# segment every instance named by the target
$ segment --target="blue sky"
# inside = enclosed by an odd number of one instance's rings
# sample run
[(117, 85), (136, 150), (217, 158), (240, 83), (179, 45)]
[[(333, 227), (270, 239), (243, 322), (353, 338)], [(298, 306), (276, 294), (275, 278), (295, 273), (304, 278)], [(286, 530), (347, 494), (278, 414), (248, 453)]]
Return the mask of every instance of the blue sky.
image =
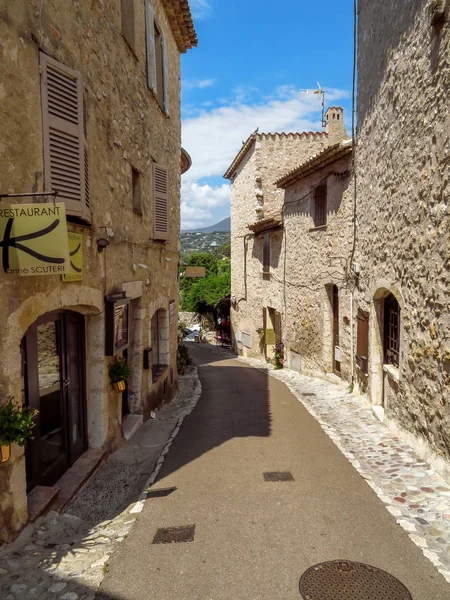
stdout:
[(317, 80), (326, 91), (326, 105), (339, 104), (345, 107), (347, 127), (350, 133), (353, 54), (353, 4), (352, 0), (312, 2), (304, 0), (189, 0), (199, 39), (199, 46), (182, 56), (182, 95), (183, 145), (193, 159), (192, 169), (182, 178), (182, 229), (212, 225), (230, 214), (229, 183), (221, 177), (244, 142), (257, 127), (262, 132), (320, 130), (321, 107), (317, 96), (304, 94), (301, 90), (317, 88)]

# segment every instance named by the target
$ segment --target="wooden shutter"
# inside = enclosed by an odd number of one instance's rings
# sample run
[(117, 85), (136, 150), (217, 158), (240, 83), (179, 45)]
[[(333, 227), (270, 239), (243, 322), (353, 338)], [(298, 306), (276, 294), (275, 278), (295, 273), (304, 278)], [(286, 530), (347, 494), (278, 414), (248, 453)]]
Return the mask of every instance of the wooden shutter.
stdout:
[(266, 233), (263, 237), (263, 274), (269, 274), (270, 272), (270, 245), (271, 241), (270, 237), (270, 233)]
[(147, 60), (147, 75), (148, 87), (156, 93), (157, 89), (156, 54), (155, 43), (155, 30), (154, 26), (155, 20), (155, 13), (150, 0), (146, 0), (145, 5), (146, 27), (146, 38)]
[(369, 313), (363, 311), (359, 308), (357, 318), (357, 354), (356, 352), (357, 363), (362, 372), (366, 374), (368, 373), (369, 336)]
[(155, 163), (153, 165), (153, 189), (154, 211), (154, 239), (169, 240), (169, 204), (168, 181), (168, 172), (166, 168)]
[(58, 201), (65, 201), (67, 214), (90, 220), (87, 162), (87, 152), (83, 104), (83, 95), (80, 74), (59, 63), (41, 52), (40, 56), (44, 151), (44, 162), (46, 190), (58, 190)]
[(161, 42), (162, 48), (163, 77), (163, 96), (164, 110), (167, 116), (169, 116), (169, 90), (168, 88), (169, 84), (168, 67), (168, 63), (167, 44), (165, 36), (162, 36)]
[(281, 320), (281, 315), (279, 312), (275, 312), (275, 329), (276, 343), (281, 343), (282, 341)]

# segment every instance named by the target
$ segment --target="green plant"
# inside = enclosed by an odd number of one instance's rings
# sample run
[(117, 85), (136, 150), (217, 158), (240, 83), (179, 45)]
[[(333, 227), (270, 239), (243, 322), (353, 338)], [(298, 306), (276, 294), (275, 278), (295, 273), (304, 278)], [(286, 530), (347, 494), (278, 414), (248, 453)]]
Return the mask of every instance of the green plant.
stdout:
[(348, 393), (353, 393), (354, 389), (354, 384), (355, 383), (351, 382), (348, 387)]
[(38, 411), (29, 407), (23, 408), (14, 403), (10, 398), (7, 403), (0, 407), (0, 445), (7, 446), (13, 442), (23, 447), (31, 436), (33, 427), (35, 426), (35, 418)]
[(256, 329), (256, 333), (262, 338), (263, 337), (265, 332), (263, 327), (261, 327)]
[(130, 374), (130, 368), (124, 358), (118, 357), (109, 365), (108, 370), (111, 383), (116, 383), (121, 381), (125, 381), (129, 378)]
[(187, 368), (192, 362), (189, 355), (189, 351), (186, 345), (180, 344), (177, 350), (177, 370), (179, 374), (183, 374)]
[(284, 356), (284, 344), (280, 342), (279, 342), (275, 344), (274, 361), (274, 367), (275, 369), (279, 369), (283, 368)]

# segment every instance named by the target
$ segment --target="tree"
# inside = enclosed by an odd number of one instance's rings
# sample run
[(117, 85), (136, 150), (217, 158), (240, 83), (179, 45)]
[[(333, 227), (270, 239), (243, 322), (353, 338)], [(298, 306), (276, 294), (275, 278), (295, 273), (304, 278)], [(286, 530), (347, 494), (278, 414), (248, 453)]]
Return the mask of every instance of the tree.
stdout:
[(184, 299), (185, 310), (203, 315), (213, 312), (222, 299), (229, 296), (231, 292), (231, 277), (229, 271), (220, 275), (212, 275), (204, 279), (199, 280), (191, 286)]

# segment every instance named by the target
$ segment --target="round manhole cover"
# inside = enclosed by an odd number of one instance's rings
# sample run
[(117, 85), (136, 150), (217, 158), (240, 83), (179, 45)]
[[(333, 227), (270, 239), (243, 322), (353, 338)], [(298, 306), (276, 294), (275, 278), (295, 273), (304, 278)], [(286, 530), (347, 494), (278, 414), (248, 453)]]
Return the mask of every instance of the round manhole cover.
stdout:
[(305, 600), (412, 600), (412, 597), (404, 585), (390, 574), (373, 566), (355, 562), (338, 560), (334, 561), (321, 563), (310, 568), (302, 575), (299, 585), (300, 592)]

